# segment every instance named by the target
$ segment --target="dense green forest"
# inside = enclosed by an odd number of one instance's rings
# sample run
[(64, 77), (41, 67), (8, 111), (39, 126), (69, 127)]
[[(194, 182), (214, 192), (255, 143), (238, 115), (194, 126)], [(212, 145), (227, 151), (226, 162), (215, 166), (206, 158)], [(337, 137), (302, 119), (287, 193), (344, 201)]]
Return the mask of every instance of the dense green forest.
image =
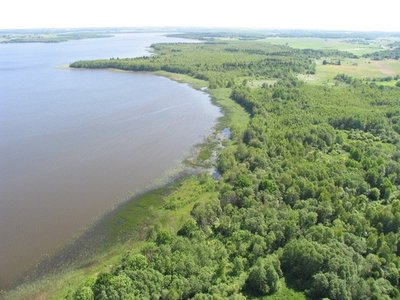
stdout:
[(400, 46), (396, 46), (396, 47), (387, 50), (379, 51), (364, 55), (364, 57), (370, 58), (375, 60), (392, 59), (400, 59)]
[(164, 71), (188, 75), (208, 82), (210, 92), (223, 91), (246, 110), (251, 118), (248, 124), (231, 124), (232, 137), (220, 154), (216, 164), (221, 176), (217, 181), (205, 174), (198, 177), (199, 193), (212, 195), (205, 200), (199, 197), (193, 199), (169, 198), (163, 209), (172, 211), (193, 201), (190, 216), (177, 232), (170, 232), (159, 226), (149, 227), (144, 245), (140, 251), (128, 251), (111, 270), (89, 278), (67, 296), (73, 299), (254, 299), (266, 297), (272, 299), (322, 299), (400, 299), (400, 273), (400, 88), (379, 86), (339, 74), (334, 85), (310, 85), (298, 79), (298, 74), (315, 74), (315, 59), (337, 59), (349, 57), (350, 53), (337, 51), (299, 50), (262, 42), (242, 40), (238, 41), (216, 41), (199, 44), (159, 44), (153, 46), (155, 55), (149, 57), (75, 62), (70, 67), (81, 68), (113, 68), (138, 71)]

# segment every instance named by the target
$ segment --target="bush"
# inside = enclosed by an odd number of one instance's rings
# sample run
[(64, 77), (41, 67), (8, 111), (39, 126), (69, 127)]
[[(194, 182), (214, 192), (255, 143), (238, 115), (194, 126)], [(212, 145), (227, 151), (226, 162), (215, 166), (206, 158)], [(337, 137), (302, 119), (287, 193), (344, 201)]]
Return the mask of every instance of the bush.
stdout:
[[(279, 265), (276, 266), (275, 267), (271, 260), (259, 259), (250, 271), (249, 275), (246, 281), (246, 287), (249, 292), (255, 295), (265, 295), (274, 293), (278, 290), (279, 276), (280, 271)], [(276, 267), (279, 268), (277, 271)]]

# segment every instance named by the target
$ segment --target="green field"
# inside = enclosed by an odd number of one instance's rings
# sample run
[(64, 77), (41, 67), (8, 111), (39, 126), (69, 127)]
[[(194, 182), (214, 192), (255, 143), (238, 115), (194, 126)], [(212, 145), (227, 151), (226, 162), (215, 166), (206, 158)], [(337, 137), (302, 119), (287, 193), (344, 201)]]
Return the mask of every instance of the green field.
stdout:
[(400, 60), (386, 60), (381, 62), (387, 66), (387, 67), (391, 69), (391, 73), (400, 74)]
[(350, 42), (344, 39), (334, 39), (312, 38), (306, 38), (303, 37), (299, 38), (268, 38), (263, 40), (274, 44), (283, 45), (287, 45), (294, 48), (304, 49), (327, 50), (337, 50), (346, 51), (352, 53), (356, 55), (361, 55), (377, 51), (382, 50), (382, 43), (378, 41), (371, 41), (368, 45), (355, 43)]
[(396, 85), (398, 81), (394, 80), (390, 80), (392, 81), (383, 81), (375, 82), (377, 85), (387, 87), (396, 87)]
[(338, 74), (346, 74), (358, 79), (379, 78), (390, 76), (394, 76), (400, 74), (400, 61), (396, 60), (375, 61), (363, 58), (355, 59), (350, 59), (346, 58), (341, 60), (341, 65), (323, 65), (321, 60), (316, 61), (316, 71), (315, 75), (300, 75), (299, 78), (313, 84), (317, 84), (334, 83), (334, 77)]

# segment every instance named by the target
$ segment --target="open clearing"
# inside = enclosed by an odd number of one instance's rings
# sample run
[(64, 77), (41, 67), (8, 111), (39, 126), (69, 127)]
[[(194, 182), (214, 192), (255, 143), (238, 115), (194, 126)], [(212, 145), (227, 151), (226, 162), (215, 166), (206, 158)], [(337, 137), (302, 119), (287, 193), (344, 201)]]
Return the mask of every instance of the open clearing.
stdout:
[(386, 75), (391, 76), (396, 75), (396, 70), (391, 66), (385, 63), (385, 61), (372, 61), (371, 63), (380, 70), (379, 71)]
[(327, 50), (337, 50), (346, 51), (352, 53), (356, 55), (361, 55), (374, 52), (376, 51), (383, 50), (381, 43), (378, 41), (373, 41), (365, 42), (369, 44), (363, 44), (352, 42), (348, 40), (338, 39), (310, 38), (268, 38), (263, 40), (272, 43), (272, 44), (287, 45), (294, 48), (304, 49)]
[(301, 79), (311, 83), (321, 84), (322, 83), (333, 83), (335, 75), (343, 73), (359, 79), (364, 79), (378, 77), (394, 76), (400, 73), (400, 61), (396, 60), (374, 61), (367, 59), (347, 59), (341, 61), (341, 65), (323, 65), (321, 60), (317, 62), (316, 71), (316, 75), (304, 75), (300, 76)]

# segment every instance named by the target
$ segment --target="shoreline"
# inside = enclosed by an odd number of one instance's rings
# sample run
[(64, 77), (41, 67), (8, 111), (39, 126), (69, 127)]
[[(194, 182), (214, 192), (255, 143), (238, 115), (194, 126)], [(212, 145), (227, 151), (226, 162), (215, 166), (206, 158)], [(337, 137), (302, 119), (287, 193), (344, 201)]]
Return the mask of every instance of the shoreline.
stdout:
[[(43, 260), (26, 273), (21, 276), (13, 285), (10, 290), (17, 289), (22, 285), (33, 283), (46, 277), (67, 271), (72, 268), (79, 268), (83, 267), (91, 261), (96, 255), (100, 255), (113, 247), (112, 240), (114, 237), (108, 236), (108, 224), (113, 218), (123, 211), (126, 206), (139, 202), (147, 196), (161, 190), (167, 190), (192, 174), (185, 174), (184, 170), (171, 177), (165, 178), (165, 182), (158, 184), (151, 185), (142, 191), (130, 196), (127, 200), (120, 203), (90, 224), (80, 233), (62, 248)], [(117, 236), (118, 242), (122, 244), (128, 241), (130, 236)], [(99, 249), (94, 251), (92, 249)]]
[[(105, 217), (119, 210), (121, 206), (138, 198), (142, 195), (159, 188), (164, 187), (174, 182), (182, 173), (189, 172), (188, 169), (192, 167), (199, 167), (194, 162), (194, 156), (198, 154), (200, 145), (203, 145), (206, 139), (215, 134), (215, 132), (219, 117), (217, 117), (214, 121), (209, 130), (203, 138), (193, 144), (190, 149), (184, 152), (181, 157), (177, 160), (162, 173), (160, 177), (152, 179), (142, 187), (139, 188), (132, 193), (127, 194), (119, 199), (101, 213), (88, 220), (88, 224), (75, 232), (63, 245), (59, 245), (53, 251), (43, 254), (27, 266), (27, 270), (22, 273), (0, 289), (0, 299), (3, 291), (10, 291), (22, 284), (28, 283), (36, 280), (37, 276), (31, 276), (31, 274), (38, 274), (37, 270), (49, 269), (41, 265), (49, 266), (49, 261), (55, 261), (57, 257), (63, 256), (67, 249), (76, 248), (77, 244), (88, 236), (96, 229)], [(150, 56), (154, 55), (153, 48), (149, 45), (145, 48), (146, 56)], [(70, 69), (69, 64), (63, 64), (52, 67), (63, 70)], [(189, 82), (177, 81), (186, 84), (197, 91), (201, 89)], [(208, 93), (208, 100), (211, 106), (214, 104)], [(39, 273), (45, 275), (49, 273), (47, 270)], [(161, 74), (151, 73), (155, 76), (161, 77)], [(71, 259), (67, 259), (67, 264), (70, 264)], [(170, 77), (162, 76), (165, 78), (171, 79)], [(202, 86), (208, 83), (202, 82)], [(57, 266), (62, 263), (57, 262)], [(115, 69), (110, 71), (119, 71)]]
[[(141, 191), (129, 197), (92, 222), (63, 247), (39, 262), (27, 272), (23, 274), (12, 284), (11, 288), (6, 290), (6, 293), (18, 292), (43, 282), (51, 281), (55, 277), (60, 277), (69, 272), (89, 266), (95, 265), (98, 260), (96, 257), (105, 255), (115, 248), (126, 247), (134, 237), (127, 235), (118, 235), (118, 241), (112, 240), (107, 235), (109, 221), (130, 206), (140, 205), (146, 197), (159, 193), (172, 192), (181, 182), (201, 173), (212, 173), (215, 168), (215, 162), (218, 154), (215, 143), (219, 140), (222, 133), (226, 128), (228, 114), (225, 107), (209, 92), (206, 81), (193, 78), (189, 76), (161, 71), (153, 72), (139, 72), (114, 69), (105, 69), (113, 71), (123, 72), (146, 73), (166, 78), (189, 86), (194, 89), (205, 93), (209, 96), (211, 103), (220, 109), (221, 116), (217, 118), (210, 134), (200, 143), (194, 144), (189, 152), (179, 161), (180, 169), (166, 170), (165, 176), (156, 179)], [(199, 159), (200, 152), (209, 147), (214, 154), (204, 160)], [(134, 226), (136, 230), (146, 225), (142, 223)], [(159, 198), (159, 204), (163, 203), (163, 199)], [(132, 242), (141, 242), (140, 239)], [(17, 297), (11, 299), (22, 299)], [(210, 158), (215, 160), (210, 162)]]

